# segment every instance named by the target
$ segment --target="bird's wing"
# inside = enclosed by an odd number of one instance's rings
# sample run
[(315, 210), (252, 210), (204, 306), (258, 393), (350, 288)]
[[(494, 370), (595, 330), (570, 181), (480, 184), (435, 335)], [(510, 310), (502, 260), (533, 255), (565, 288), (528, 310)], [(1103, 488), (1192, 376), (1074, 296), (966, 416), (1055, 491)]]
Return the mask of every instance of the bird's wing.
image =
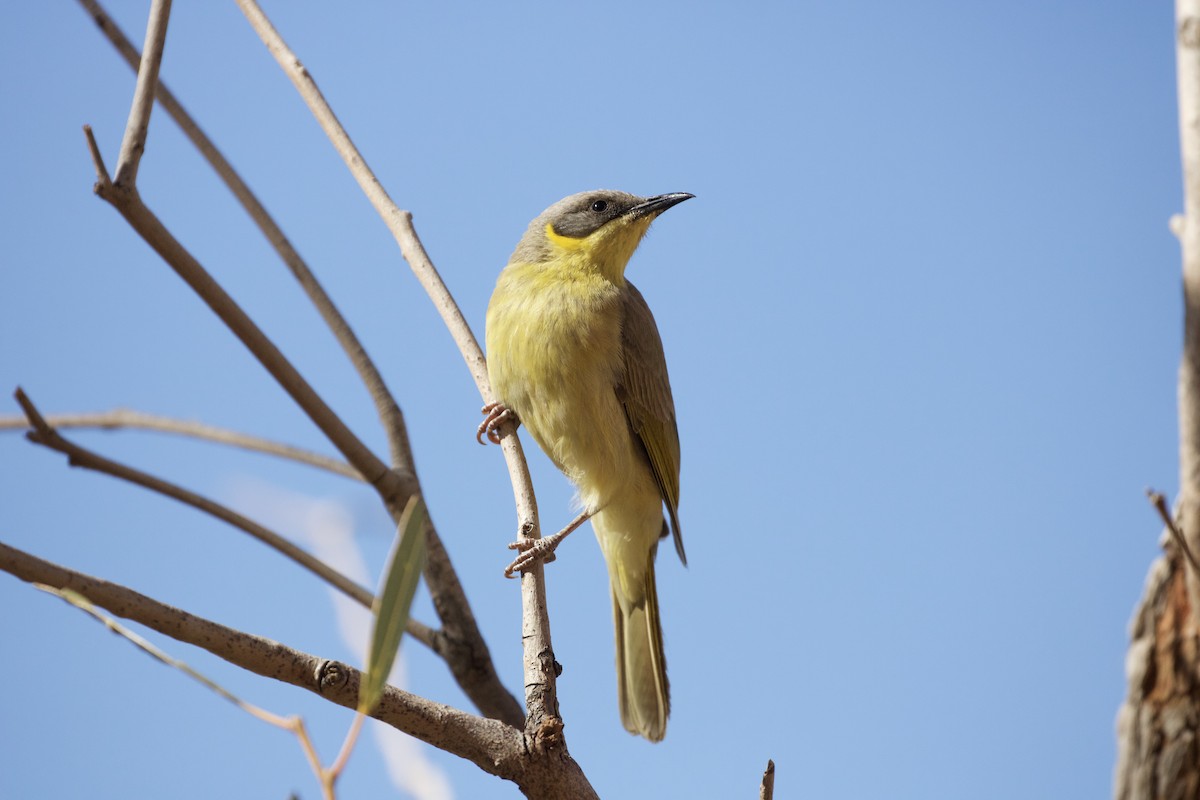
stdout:
[(630, 427), (644, 448), (654, 475), (668, 509), (676, 550), (685, 565), (686, 560), (677, 513), (679, 500), (680, 447), (673, 402), (662, 343), (651, 312), (640, 292), (627, 281), (623, 301), (622, 341), (624, 361), (623, 370), (616, 388), (617, 394), (624, 407)]

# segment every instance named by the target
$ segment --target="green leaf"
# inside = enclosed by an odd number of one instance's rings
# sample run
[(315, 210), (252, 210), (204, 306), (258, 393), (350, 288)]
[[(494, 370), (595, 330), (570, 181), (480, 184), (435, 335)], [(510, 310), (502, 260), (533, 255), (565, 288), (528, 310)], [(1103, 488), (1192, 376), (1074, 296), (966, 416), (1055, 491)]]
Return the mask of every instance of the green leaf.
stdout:
[(405, 507), (397, 527), (397, 538), (385, 572), (385, 578), (373, 606), (375, 621), (366, 668), (360, 687), (358, 711), (369, 715), (381, 699), (388, 677), (393, 665), (406, 627), (413, 598), (424, 566), (425, 552), (424, 526), (427, 515), (425, 504), (419, 495), (414, 495)]

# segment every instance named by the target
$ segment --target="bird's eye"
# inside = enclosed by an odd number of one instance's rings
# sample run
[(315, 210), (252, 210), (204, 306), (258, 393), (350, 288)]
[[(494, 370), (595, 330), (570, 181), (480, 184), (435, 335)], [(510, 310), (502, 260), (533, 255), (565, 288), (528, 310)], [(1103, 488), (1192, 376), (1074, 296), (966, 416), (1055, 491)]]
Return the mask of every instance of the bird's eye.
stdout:
[(590, 208), (593, 212), (600, 213), (605, 211), (608, 207), (607, 201), (603, 200), (596, 200), (591, 204)]

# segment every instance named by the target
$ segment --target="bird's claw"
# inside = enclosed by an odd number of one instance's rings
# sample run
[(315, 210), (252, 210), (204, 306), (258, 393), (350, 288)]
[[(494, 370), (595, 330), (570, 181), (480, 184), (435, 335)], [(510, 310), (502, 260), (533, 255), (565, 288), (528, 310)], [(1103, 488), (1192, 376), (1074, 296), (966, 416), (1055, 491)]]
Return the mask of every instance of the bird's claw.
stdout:
[(516, 572), (524, 572), (538, 562), (549, 563), (556, 559), (555, 550), (561, 539), (554, 537), (534, 539), (523, 539), (507, 544), (508, 549), (520, 551), (520, 555), (505, 568), (504, 575), (508, 578), (514, 578)]
[(485, 416), (484, 420), (478, 425), (476, 437), (479, 444), (484, 445), (483, 436), (487, 436), (488, 440), (495, 444), (500, 444), (500, 436), (499, 427), (510, 420), (516, 421), (516, 415), (501, 402), (492, 402), (483, 406), (481, 411)]
[(510, 544), (507, 548), (521, 551), (521, 555), (507, 566), (504, 573), (506, 577), (514, 577), (513, 572), (525, 571), (538, 562), (547, 563), (555, 560), (555, 550), (561, 542), (591, 516), (592, 511), (584, 511), (577, 516), (563, 529), (548, 537), (532, 538), (525, 535), (535, 530), (531, 525), (527, 530), (523, 527), (519, 540)]

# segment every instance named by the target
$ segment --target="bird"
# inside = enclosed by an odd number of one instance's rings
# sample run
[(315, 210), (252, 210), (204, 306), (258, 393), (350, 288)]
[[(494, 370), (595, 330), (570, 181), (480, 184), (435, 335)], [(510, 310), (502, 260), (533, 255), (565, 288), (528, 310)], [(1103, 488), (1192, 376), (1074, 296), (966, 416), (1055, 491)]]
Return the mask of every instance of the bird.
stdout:
[(569, 525), (550, 537), (509, 546), (524, 551), (505, 572), (524, 569), (537, 560), (553, 560), (555, 547), (589, 518), (605, 558), (611, 589), (615, 633), (618, 701), (622, 723), (628, 731), (656, 743), (664, 738), (670, 704), (655, 574), (657, 543), (671, 531), (679, 558), (687, 566), (679, 522), (680, 443), (663, 346), (654, 318), (640, 291), (625, 277), (626, 266), (651, 224), (661, 213), (695, 196), (685, 191), (646, 197), (602, 189), (574, 194), (550, 206), (532, 221), (499, 276), (486, 313), (487, 370), (496, 401), (484, 406), (476, 437), (499, 443), (506, 423), (523, 424), (549, 458), (577, 488), (582, 511)]

